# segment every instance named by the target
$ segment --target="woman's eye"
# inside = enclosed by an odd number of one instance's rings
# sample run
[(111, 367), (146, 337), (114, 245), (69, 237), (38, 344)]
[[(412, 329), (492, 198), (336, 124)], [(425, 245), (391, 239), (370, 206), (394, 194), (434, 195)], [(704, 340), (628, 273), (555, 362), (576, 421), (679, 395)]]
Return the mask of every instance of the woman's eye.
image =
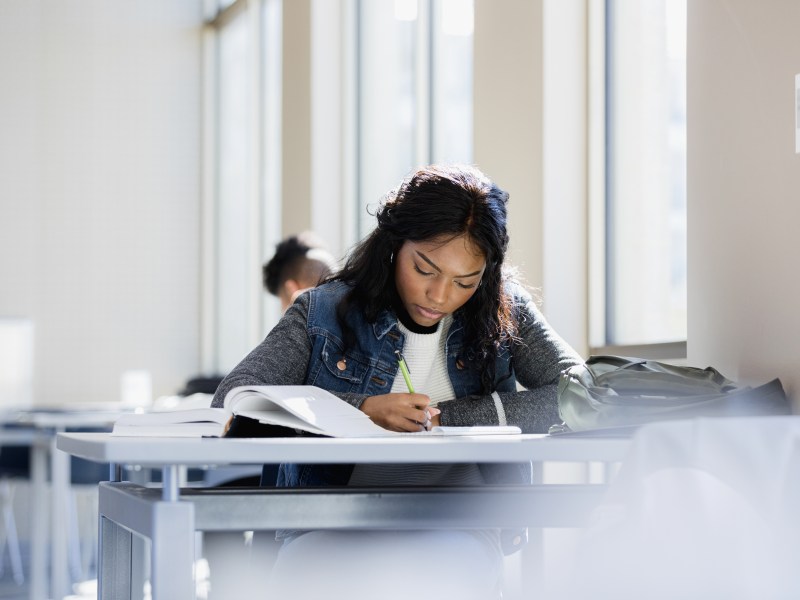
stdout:
[(430, 272), (426, 272), (422, 270), (415, 264), (414, 267), (415, 271), (420, 274), (426, 276), (431, 274)]
[(476, 284), (464, 284), (460, 282), (455, 282), (457, 286), (463, 289), (472, 289), (476, 287)]

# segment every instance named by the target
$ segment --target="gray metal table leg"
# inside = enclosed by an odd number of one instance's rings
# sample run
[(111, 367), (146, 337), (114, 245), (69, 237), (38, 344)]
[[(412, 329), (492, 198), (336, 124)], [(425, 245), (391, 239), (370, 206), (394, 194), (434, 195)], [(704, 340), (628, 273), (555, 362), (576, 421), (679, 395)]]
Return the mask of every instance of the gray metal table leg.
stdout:
[[(544, 562), (545, 552), (544, 527), (539, 527), (529, 527), (528, 532), (528, 543), (522, 550), (520, 559), (521, 565), (520, 582), (522, 597), (540, 595), (544, 592)], [(532, 483), (536, 485), (543, 485), (544, 463), (534, 461)]]
[(192, 502), (158, 500), (144, 488), (123, 483), (101, 483), (99, 487), (99, 507), (101, 531), (101, 571), (99, 600), (140, 597), (143, 566), (140, 559), (143, 548), (134, 532), (151, 540), (150, 557), (150, 580), (153, 600), (194, 600), (195, 594), (193, 577), (195, 512)]
[(193, 575), (195, 534), (194, 527), (194, 508), (191, 503), (177, 502), (158, 502), (154, 508), (154, 521), (151, 533), (151, 585), (153, 600), (195, 600), (195, 587)]
[(68, 535), (67, 526), (69, 517), (67, 509), (71, 492), (71, 465), (70, 456), (56, 448), (56, 434), (51, 439), (50, 459), (51, 467), (51, 519), (50, 523), (51, 543), (51, 561), (50, 565), (51, 575), (51, 584), (50, 593), (52, 598), (62, 598), (71, 593), (71, 579), (68, 569)]
[[(131, 587), (132, 539), (134, 534), (100, 514), (99, 521), (99, 539), (98, 600), (121, 600), (134, 598)], [(141, 599), (141, 591), (136, 597)]]
[(30, 447), (32, 491), (33, 508), (31, 512), (31, 569), (29, 595), (30, 600), (43, 600), (48, 597), (47, 552), (47, 543), (49, 524), (49, 513), (47, 501), (47, 462), (50, 448), (49, 443), (36, 440)]

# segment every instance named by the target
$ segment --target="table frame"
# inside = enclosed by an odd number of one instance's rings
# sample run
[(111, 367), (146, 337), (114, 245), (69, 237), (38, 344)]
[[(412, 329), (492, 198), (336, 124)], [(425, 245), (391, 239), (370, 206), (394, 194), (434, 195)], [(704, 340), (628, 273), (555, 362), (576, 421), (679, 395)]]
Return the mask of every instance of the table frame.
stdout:
[(30, 600), (41, 600), (47, 597), (47, 557), (48, 537), (47, 520), (40, 517), (48, 514), (47, 495), (47, 480), (48, 458), (52, 459), (54, 439), (46, 433), (27, 427), (23, 428), (0, 428), (0, 446), (25, 446), (29, 448), (30, 463), (31, 509), (29, 513), (31, 547), (30, 570), (28, 590)]
[[(34, 409), (8, 410), (0, 412), (0, 423), (14, 426), (0, 429), (0, 445), (15, 446), (29, 446), (31, 495), (30, 517), (31, 531), (31, 552), (28, 597), (32, 600), (44, 600), (48, 598), (61, 598), (71, 593), (71, 581), (68, 562), (69, 554), (68, 550), (69, 540), (68, 529), (71, 486), (71, 468), (69, 455), (56, 450), (56, 435), (69, 427), (111, 426), (120, 412), (87, 407), (83, 409), (58, 410), (41, 407)], [(48, 504), (48, 464), (51, 478)], [(48, 547), (50, 556), (50, 565), (48, 574)]]
[(144, 581), (144, 559), (138, 535), (151, 539), (149, 579), (154, 600), (189, 600), (195, 597), (193, 573), (195, 531), (210, 531), (294, 528), (371, 529), (581, 526), (606, 489), (603, 485), (543, 485), (401, 488), (254, 488), (180, 489), (179, 476), (181, 466), (290, 462), (338, 463), (343, 462), (468, 462), (619, 461), (627, 448), (629, 439), (552, 438), (547, 436), (487, 436), (483, 437), (332, 439), (321, 438), (235, 439), (124, 438), (100, 434), (59, 434), (57, 447), (74, 455), (101, 462), (137, 464), (162, 468), (162, 488), (152, 488), (120, 481), (99, 484), (100, 551), (98, 600), (139, 597)]

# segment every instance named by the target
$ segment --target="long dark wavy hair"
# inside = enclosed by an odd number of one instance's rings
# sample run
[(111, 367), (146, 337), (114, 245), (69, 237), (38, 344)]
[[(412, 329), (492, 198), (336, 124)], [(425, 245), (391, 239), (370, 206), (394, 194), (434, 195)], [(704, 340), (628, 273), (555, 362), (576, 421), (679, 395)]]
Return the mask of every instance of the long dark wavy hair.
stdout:
[(405, 241), (448, 240), (465, 234), (485, 256), (486, 268), (476, 292), (459, 310), (465, 319), (465, 358), (478, 362), (484, 395), (493, 391), (495, 375), (495, 360), (501, 344), (516, 337), (516, 328), (512, 313), (512, 301), (505, 289), (506, 272), (504, 262), (508, 244), (507, 223), (507, 204), (509, 196), (477, 168), (463, 165), (431, 165), (418, 170), (387, 194), (377, 211), (377, 227), (351, 251), (342, 269), (329, 279), (347, 282), (353, 287), (337, 308), (338, 319), (343, 331), (345, 347), (354, 345), (354, 336), (345, 316), (354, 307), (362, 310), (368, 322), (374, 322), (381, 311), (392, 306), (397, 296), (395, 285), (393, 259)]

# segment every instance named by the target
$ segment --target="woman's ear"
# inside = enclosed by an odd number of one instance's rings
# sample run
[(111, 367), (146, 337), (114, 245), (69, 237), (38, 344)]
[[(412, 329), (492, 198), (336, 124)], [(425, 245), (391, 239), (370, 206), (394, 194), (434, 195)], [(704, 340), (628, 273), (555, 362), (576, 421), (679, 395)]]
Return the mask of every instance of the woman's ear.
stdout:
[(282, 311), (286, 311), (291, 305), (301, 289), (297, 281), (292, 279), (287, 279), (280, 289), (278, 296), (281, 302)]
[(297, 291), (301, 289), (300, 284), (296, 280), (292, 279), (287, 279), (284, 283), (283, 288), (284, 286), (285, 295), (288, 297), (292, 297)]

